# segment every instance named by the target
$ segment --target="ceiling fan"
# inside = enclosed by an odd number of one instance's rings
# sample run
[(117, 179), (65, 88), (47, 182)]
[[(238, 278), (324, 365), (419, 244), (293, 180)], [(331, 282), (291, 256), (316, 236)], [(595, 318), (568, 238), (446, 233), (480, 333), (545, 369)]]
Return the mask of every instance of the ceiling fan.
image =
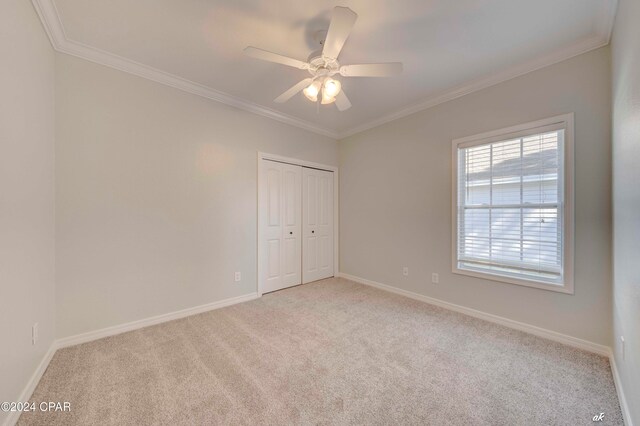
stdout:
[(341, 112), (351, 107), (351, 103), (341, 87), (340, 81), (332, 77), (338, 74), (344, 77), (385, 77), (400, 74), (402, 70), (402, 62), (368, 64), (340, 65), (337, 59), (354, 25), (358, 15), (347, 7), (334, 7), (332, 18), (327, 32), (322, 31), (317, 34), (317, 40), (323, 48), (312, 53), (306, 62), (250, 46), (243, 50), (246, 55), (259, 59), (289, 66), (308, 71), (312, 76), (301, 81), (276, 98), (273, 102), (284, 103), (301, 91), (311, 102), (319, 102), (324, 105), (334, 103)]

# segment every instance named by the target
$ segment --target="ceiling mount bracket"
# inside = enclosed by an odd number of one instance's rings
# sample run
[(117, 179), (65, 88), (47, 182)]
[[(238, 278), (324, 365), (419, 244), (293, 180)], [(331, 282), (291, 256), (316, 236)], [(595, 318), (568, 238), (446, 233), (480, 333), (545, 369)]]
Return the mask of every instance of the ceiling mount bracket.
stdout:
[(315, 32), (313, 36), (313, 40), (319, 44), (320, 48), (321, 49), (324, 45), (327, 36), (328, 30), (319, 30)]

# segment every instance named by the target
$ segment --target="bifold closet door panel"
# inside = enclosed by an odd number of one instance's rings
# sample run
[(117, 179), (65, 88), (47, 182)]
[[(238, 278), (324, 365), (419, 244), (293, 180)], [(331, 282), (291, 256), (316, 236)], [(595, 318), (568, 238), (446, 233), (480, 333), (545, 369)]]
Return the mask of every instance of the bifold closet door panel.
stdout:
[(303, 189), (302, 193), (303, 229), (303, 240), (302, 257), (303, 283), (306, 283), (334, 276), (334, 258), (333, 254), (334, 246), (334, 239), (333, 180), (333, 172), (307, 168), (303, 168)]
[(262, 165), (262, 192), (261, 203), (259, 207), (261, 224), (262, 242), (261, 252), (262, 266), (260, 273), (263, 285), (263, 292), (270, 292), (302, 283), (301, 264), (302, 229), (301, 222), (302, 217), (301, 204), (302, 167), (265, 160)]

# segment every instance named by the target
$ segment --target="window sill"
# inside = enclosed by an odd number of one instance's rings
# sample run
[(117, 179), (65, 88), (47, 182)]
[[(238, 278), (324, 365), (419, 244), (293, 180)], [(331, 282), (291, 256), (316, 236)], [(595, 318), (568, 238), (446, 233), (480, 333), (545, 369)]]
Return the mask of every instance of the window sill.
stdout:
[(459, 275), (464, 275), (496, 282), (512, 284), (529, 287), (572, 295), (574, 294), (573, 283), (569, 280), (562, 284), (555, 284), (532, 280), (516, 278), (504, 275), (483, 272), (472, 270), (464, 269), (454, 266), (452, 272)]

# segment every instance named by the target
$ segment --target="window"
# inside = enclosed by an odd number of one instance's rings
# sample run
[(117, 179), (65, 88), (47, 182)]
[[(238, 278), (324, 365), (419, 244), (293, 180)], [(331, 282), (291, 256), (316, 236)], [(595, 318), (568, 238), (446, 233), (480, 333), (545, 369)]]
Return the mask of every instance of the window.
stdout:
[(453, 141), (454, 186), (453, 203), (453, 272), (510, 283), (573, 293), (572, 268), (572, 251), (573, 115), (562, 116)]

